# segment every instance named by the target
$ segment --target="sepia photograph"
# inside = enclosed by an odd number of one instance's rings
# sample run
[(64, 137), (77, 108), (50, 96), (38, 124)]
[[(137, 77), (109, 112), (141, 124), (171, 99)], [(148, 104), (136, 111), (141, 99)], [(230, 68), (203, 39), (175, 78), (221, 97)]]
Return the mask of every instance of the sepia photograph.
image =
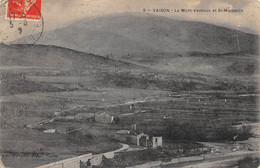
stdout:
[(97, 0), (0, 0), (0, 168), (260, 168), (259, 142), (259, 50), (260, 20), (260, 0), (254, 0)]

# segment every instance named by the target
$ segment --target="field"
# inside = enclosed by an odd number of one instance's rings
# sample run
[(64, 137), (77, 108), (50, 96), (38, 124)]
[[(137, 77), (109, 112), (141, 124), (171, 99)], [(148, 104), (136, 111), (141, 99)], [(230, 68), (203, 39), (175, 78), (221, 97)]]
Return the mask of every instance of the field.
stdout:
[[(112, 150), (118, 148), (118, 144), (113, 140), (115, 131), (122, 129), (130, 129), (131, 123), (137, 123), (138, 129), (143, 131), (152, 135), (160, 135), (170, 140), (167, 129), (172, 122), (177, 125), (188, 123), (194, 127), (203, 125), (208, 128), (210, 133), (215, 127), (217, 128), (223, 123), (231, 124), (236, 124), (240, 121), (256, 122), (258, 114), (255, 102), (256, 96), (252, 95), (235, 95), (231, 92), (187, 92), (179, 93), (151, 90), (121, 89), (106, 89), (98, 91), (43, 93), (35, 93), (6, 96), (2, 104), (2, 122), (1, 136), (3, 134), (1, 150), (3, 153), (3, 161), (8, 165), (14, 167), (21, 165), (28, 166), (39, 165), (90, 152), (99, 153)], [(50, 118), (54, 116), (55, 111), (66, 111), (67, 115), (75, 115), (78, 113), (97, 113), (105, 111), (119, 118), (120, 122), (116, 124), (109, 125), (99, 124), (92, 121), (80, 121), (76, 120), (62, 121), (55, 121), (33, 129), (29, 129), (24, 126), (30, 124), (45, 118)], [(57, 132), (53, 134), (46, 134), (41, 131), (48, 129), (64, 132), (78, 128), (82, 128), (77, 132), (78, 136), (74, 139), (70, 139), (70, 135), (61, 134)], [(135, 104), (132, 109), (129, 108), (131, 104)], [(12, 158), (16, 158), (15, 163)], [(27, 164), (29, 160), (30, 165)], [(181, 129), (176, 127), (177, 130)]]

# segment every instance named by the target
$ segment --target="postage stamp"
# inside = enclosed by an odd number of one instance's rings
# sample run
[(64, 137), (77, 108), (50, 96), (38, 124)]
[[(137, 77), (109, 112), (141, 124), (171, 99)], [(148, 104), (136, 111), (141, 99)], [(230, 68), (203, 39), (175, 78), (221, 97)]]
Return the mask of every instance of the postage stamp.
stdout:
[(40, 20), (41, 18), (41, 0), (8, 0), (8, 3), (6, 11), (6, 18), (9, 19), (17, 19), (36, 20)]
[(15, 43), (16, 44), (25, 44), (29, 47), (35, 44), (39, 40), (43, 33), (44, 27), (44, 19), (41, 13), (42, 7), (42, 3), (41, 5), (42, 0), (5, 0), (0, 5), (0, 9), (3, 13), (2, 17), (0, 17), (0, 43), (9, 47), (16, 47)]

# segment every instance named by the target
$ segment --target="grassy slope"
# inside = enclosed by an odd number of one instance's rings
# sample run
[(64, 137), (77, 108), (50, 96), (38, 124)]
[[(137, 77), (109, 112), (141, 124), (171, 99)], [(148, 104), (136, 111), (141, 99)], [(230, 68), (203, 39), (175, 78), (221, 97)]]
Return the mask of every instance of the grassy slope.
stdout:
[[(166, 72), (140, 66), (99, 56), (89, 54), (53, 46), (32, 46), (18, 45), (13, 48), (9, 48), (5, 46), (0, 46), (1, 53), (0, 54), (1, 63), (3, 67), (2, 74), (3, 83), (2, 86), (2, 94), (11, 94), (33, 92), (37, 91), (46, 92), (52, 91), (81, 90), (87, 90), (92, 88), (101, 87), (126, 88), (139, 88), (146, 89), (150, 88), (164, 90), (176, 90), (199, 89), (209, 89), (215, 86), (218, 80), (214, 77), (196, 73), (180, 73)], [(26, 67), (30, 69), (22, 69), (18, 67)], [(7, 67), (10, 69), (3, 69)], [(69, 77), (75, 77), (70, 79)]]

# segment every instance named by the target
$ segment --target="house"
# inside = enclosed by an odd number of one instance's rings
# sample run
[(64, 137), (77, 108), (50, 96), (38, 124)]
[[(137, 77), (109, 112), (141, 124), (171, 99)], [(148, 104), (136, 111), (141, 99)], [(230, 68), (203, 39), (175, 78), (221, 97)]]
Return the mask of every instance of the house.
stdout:
[(132, 130), (137, 130), (137, 125), (136, 124), (132, 124), (131, 127)]
[(152, 147), (155, 148), (160, 146), (161, 148), (162, 146), (162, 137), (152, 137)]
[(131, 144), (146, 147), (150, 147), (155, 148), (161, 146), (162, 148), (162, 137), (160, 136), (155, 136), (153, 137), (143, 133), (138, 132), (136, 129), (136, 124), (132, 124), (131, 127), (133, 129), (129, 130), (120, 130), (115, 133), (115, 139), (121, 142), (128, 143), (126, 144)]
[(113, 123), (114, 119), (114, 116), (111, 115), (105, 112), (98, 114), (95, 116), (95, 121), (99, 123)]
[(147, 147), (148, 145), (148, 140), (149, 136), (146, 134), (142, 133), (136, 134), (132, 132), (129, 130), (120, 130), (115, 133), (115, 139), (121, 142), (125, 142), (126, 143), (135, 145)]

